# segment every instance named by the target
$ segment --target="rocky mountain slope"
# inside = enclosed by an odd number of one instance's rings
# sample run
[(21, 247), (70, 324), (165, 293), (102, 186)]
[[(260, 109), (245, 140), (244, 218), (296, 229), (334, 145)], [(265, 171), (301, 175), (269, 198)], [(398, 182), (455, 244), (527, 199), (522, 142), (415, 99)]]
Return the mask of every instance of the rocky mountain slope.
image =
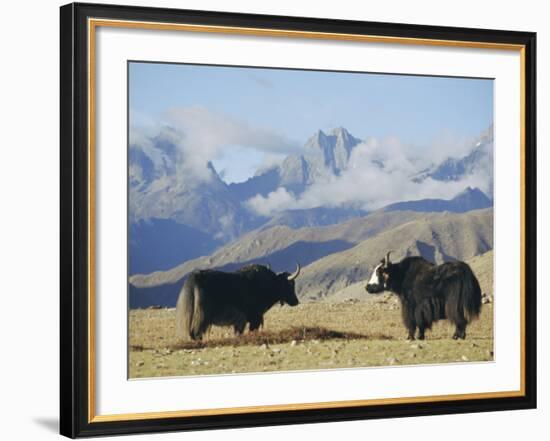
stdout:
[(412, 201), (405, 201), (391, 204), (381, 209), (383, 211), (410, 211), (433, 212), (440, 212), (447, 211), (457, 213), (462, 213), (473, 210), (487, 208), (492, 206), (492, 202), (483, 192), (476, 188), (469, 187), (450, 200), (436, 199), (424, 199)]
[[(466, 175), (481, 171), (490, 175), (489, 181), (492, 183), (493, 169), (493, 155), (494, 145), (493, 124), (488, 129), (481, 134), (470, 152), (463, 157), (450, 157), (438, 164), (434, 164), (431, 168), (423, 172), (414, 178), (415, 181), (421, 181), (429, 177), (438, 181), (458, 181)], [(492, 184), (486, 191), (488, 196), (492, 199), (493, 195), (493, 191)]]
[(407, 255), (421, 255), (428, 259), (439, 263), (454, 259), (465, 260), (491, 249), (493, 245), (493, 209), (484, 209), (461, 214), (447, 213), (391, 212), (380, 212), (333, 226), (293, 229), (281, 225), (249, 233), (236, 242), (222, 248), (210, 256), (191, 260), (168, 271), (158, 272), (147, 275), (135, 275), (130, 278), (130, 307), (140, 307), (158, 304), (165, 306), (173, 306), (186, 275), (194, 269), (217, 268), (233, 270), (248, 263), (270, 263), (275, 271), (291, 270), (297, 258), (304, 267), (296, 285), (299, 296), (305, 299), (319, 299), (327, 297), (356, 282), (364, 280), (378, 261), (390, 249), (395, 250), (393, 259), (398, 260)]
[[(262, 215), (249, 209), (246, 202), (258, 195), (265, 196), (280, 188), (296, 197), (317, 182), (330, 182), (347, 171), (353, 150), (363, 142), (352, 135), (344, 128), (338, 128), (328, 133), (319, 130), (307, 141), (300, 154), (289, 155), (280, 164), (260, 171), (246, 182), (228, 185), (220, 177), (211, 162), (206, 163), (200, 177), (195, 176), (184, 166), (178, 146), (183, 135), (170, 128), (164, 128), (156, 136), (134, 139), (129, 150), (129, 219), (131, 249), (130, 274), (170, 268), (186, 261), (192, 268), (198, 264), (189, 260), (211, 252), (216, 247), (248, 240), (242, 236), (261, 228), (266, 232), (277, 226), (286, 226), (293, 229), (341, 224), (367, 214), (360, 206), (331, 204), (299, 209), (290, 209)], [(492, 174), (492, 126), (482, 135), (469, 153), (463, 158), (449, 158), (410, 178), (416, 183), (429, 179), (454, 182), (483, 166)], [(492, 206), (492, 199), (479, 190), (470, 188), (451, 200), (425, 199), (414, 201), (402, 201), (385, 207), (382, 211), (461, 212)], [(339, 251), (348, 247), (347, 243), (337, 242), (322, 245), (320, 251), (313, 250), (310, 259), (324, 253)], [(214, 254), (211, 261), (200, 262), (200, 266), (219, 264), (218, 256)], [(265, 256), (270, 258), (280, 249), (275, 247)], [(374, 166), (384, 171), (384, 162), (376, 162)], [(275, 264), (288, 255), (274, 257)], [(200, 246), (194, 247), (198, 237)], [(281, 231), (273, 233), (279, 237)], [(170, 236), (175, 238), (170, 244)]]
[(144, 287), (168, 283), (173, 283), (179, 280), (192, 270), (218, 267), (225, 267), (230, 264), (243, 264), (251, 262), (262, 263), (269, 263), (276, 272), (294, 268), (296, 259), (300, 261), (303, 266), (317, 259), (308, 257), (316, 247), (320, 247), (324, 244), (333, 244), (333, 249), (314, 257), (319, 258), (331, 253), (352, 247), (364, 240), (383, 231), (413, 220), (425, 218), (426, 213), (406, 212), (395, 212), (387, 213), (379, 212), (360, 218), (351, 219), (341, 224), (318, 227), (310, 227), (295, 229), (285, 226), (278, 225), (253, 231), (245, 235), (238, 240), (219, 249), (211, 255), (188, 261), (167, 271), (159, 271), (149, 274), (138, 274), (130, 277), (130, 281), (134, 286)]
[(321, 299), (329, 296), (354, 283), (366, 280), (385, 253), (393, 249), (392, 260), (398, 261), (407, 256), (420, 255), (436, 264), (451, 260), (468, 260), (491, 249), (493, 245), (493, 217), (492, 208), (461, 214), (444, 213), (439, 215), (435, 214), (423, 219), (417, 219), (387, 230), (362, 242), (354, 247), (347, 250), (329, 255), (304, 268), (297, 284), (298, 296), (310, 299)]
[[(494, 292), (493, 287), (493, 271), (494, 267), (493, 262), (494, 254), (492, 249), (480, 255), (474, 257), (466, 261), (470, 265), (480, 284), (481, 289), (483, 293), (489, 296), (493, 296)], [(352, 300), (359, 300), (363, 301), (367, 300), (376, 301), (382, 299), (382, 296), (375, 294), (368, 294), (365, 289), (366, 281), (363, 280), (352, 284), (325, 298), (329, 302), (342, 302)]]

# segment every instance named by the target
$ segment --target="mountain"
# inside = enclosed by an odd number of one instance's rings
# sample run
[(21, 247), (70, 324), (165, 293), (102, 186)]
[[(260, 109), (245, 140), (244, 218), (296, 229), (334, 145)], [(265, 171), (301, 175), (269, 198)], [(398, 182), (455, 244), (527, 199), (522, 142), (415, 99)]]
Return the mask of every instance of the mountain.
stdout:
[(170, 219), (153, 219), (134, 221), (129, 226), (129, 274), (149, 273), (154, 271), (170, 269), (184, 261), (211, 254), (217, 248), (222, 244), (219, 240), (213, 239), (211, 235), (186, 225), (181, 224)]
[(477, 256), (467, 261), (479, 281), (482, 293), (490, 296), (494, 296), (494, 254), (493, 249), (483, 254)]
[(168, 128), (164, 128), (157, 136), (140, 140), (130, 145), (129, 156), (129, 203), (130, 223), (153, 219), (167, 219), (213, 236), (215, 240), (228, 241), (236, 238), (246, 231), (256, 226), (250, 213), (241, 207), (241, 202), (232, 193), (220, 177), (211, 163), (207, 163), (200, 176), (191, 175), (182, 164), (182, 154), (177, 147), (179, 135)]
[(354, 246), (363, 240), (388, 228), (405, 223), (413, 219), (423, 218), (425, 214), (412, 212), (394, 212), (392, 213), (374, 213), (363, 218), (355, 218), (337, 225), (295, 229), (280, 225), (254, 231), (245, 235), (238, 240), (217, 250), (211, 255), (187, 261), (167, 271), (158, 271), (148, 274), (137, 274), (130, 277), (130, 308), (145, 307), (158, 304), (166, 306), (173, 306), (187, 274), (196, 269), (218, 268), (231, 271), (248, 263), (259, 263), (270, 264), (273, 270), (278, 272), (293, 269), (297, 259), (304, 266), (329, 254), (344, 250)]
[(303, 209), (287, 210), (277, 213), (267, 222), (260, 228), (265, 229), (278, 225), (287, 226), (294, 229), (306, 227), (326, 226), (340, 223), (353, 218), (365, 216), (368, 213), (363, 210), (353, 208), (341, 207), (316, 207), (309, 209)]
[(304, 147), (304, 153), (299, 155), (288, 155), (281, 164), (259, 172), (253, 177), (242, 183), (231, 184), (229, 187), (234, 195), (241, 200), (246, 200), (258, 194), (265, 196), (281, 187), (297, 195), (303, 192), (308, 185), (331, 176), (338, 176), (347, 166), (353, 148), (362, 141), (352, 136), (345, 128), (339, 127), (326, 134), (322, 130), (318, 130), (313, 136), (309, 138)]
[(457, 213), (462, 213), (473, 210), (491, 207), (493, 205), (491, 200), (479, 189), (469, 187), (450, 200), (436, 199), (425, 199), (413, 201), (407, 201), (391, 204), (381, 209), (381, 211), (408, 211), (431, 212), (440, 212), (447, 211)]
[(183, 180), (176, 172), (165, 175), (146, 186), (140, 185), (137, 189), (130, 187), (130, 205), (131, 221), (135, 222), (144, 219), (170, 219), (176, 222), (213, 235), (216, 239), (230, 240), (239, 236), (252, 223), (249, 215), (241, 206), (240, 202), (231, 194), (226, 185), (219, 177), (210, 163), (207, 170), (208, 174), (205, 180)]
[(312, 182), (318, 177), (323, 177), (327, 170), (335, 175), (339, 175), (348, 166), (348, 162), (353, 148), (362, 141), (357, 138), (353, 137), (344, 127), (339, 127), (330, 132), (327, 136), (322, 130), (317, 131), (307, 142), (305, 146), (306, 153), (302, 156), (308, 165), (309, 173), (309, 177)]
[[(286, 261), (277, 257), (293, 247), (295, 248), (300, 244), (315, 244), (337, 242), (345, 242), (350, 247), (389, 228), (417, 219), (426, 218), (426, 213), (406, 212), (396, 212), (386, 213), (380, 212), (371, 214), (361, 218), (354, 218), (340, 224), (318, 227), (308, 227), (295, 229), (282, 225), (277, 225), (265, 229), (261, 228), (245, 234), (239, 239), (216, 250), (212, 255), (198, 258), (185, 262), (167, 271), (158, 271), (148, 274), (137, 274), (130, 277), (130, 283), (136, 286), (147, 287), (165, 283), (174, 283), (181, 279), (189, 272), (198, 268), (220, 268), (234, 263), (241, 264), (252, 262), (265, 262), (275, 257), (275, 261), (268, 261), (275, 271), (293, 269), (296, 260)], [(308, 263), (305, 255), (296, 255), (294, 259), (299, 259), (303, 265)]]
[(294, 229), (284, 226), (275, 226), (265, 230), (257, 230), (247, 234), (237, 241), (218, 250), (210, 256), (188, 261), (168, 271), (161, 271), (146, 275), (135, 275), (130, 278), (130, 308), (144, 307), (156, 304), (174, 306), (180, 289), (187, 274), (195, 269), (218, 268), (226, 270), (233, 270), (248, 263), (269, 263), (275, 271), (291, 270), (297, 259), (303, 266), (303, 273), (297, 281), (297, 291), (301, 297), (324, 297), (354, 282), (364, 279), (372, 268), (389, 249), (396, 249), (395, 259), (399, 258), (400, 252), (424, 256), (438, 262), (455, 258), (461, 259), (468, 258), (492, 248), (492, 208), (461, 214), (446, 213), (390, 212), (377, 212), (361, 218), (355, 218), (341, 224), (322, 227)]
[(366, 280), (374, 268), (389, 250), (394, 250), (391, 259), (397, 261), (407, 256), (420, 255), (428, 260), (438, 264), (451, 260), (468, 260), (493, 248), (493, 209), (483, 209), (462, 214), (442, 213), (435, 213), (386, 230), (361, 242), (352, 248), (329, 255), (312, 263), (304, 268), (296, 284), (298, 297), (317, 300), (328, 297), (352, 284)]
[[(183, 157), (177, 146), (183, 135), (165, 126), (155, 137), (142, 137), (130, 144), (129, 157), (129, 176), (130, 210), (132, 222), (151, 219), (169, 219), (203, 232), (216, 235), (216, 239), (227, 242), (260, 225), (265, 219), (258, 219), (243, 207), (241, 203), (258, 194), (265, 196), (280, 187), (297, 194), (321, 177), (339, 173), (346, 167), (351, 151), (360, 141), (343, 128), (338, 128), (327, 134), (319, 131), (307, 141), (303, 155), (290, 155), (278, 166), (262, 171), (245, 182), (227, 185), (219, 176), (212, 163), (208, 163), (200, 179), (182, 167)], [(342, 215), (333, 215), (341, 219)]]
[(414, 177), (413, 181), (420, 182), (428, 177), (438, 181), (457, 181), (468, 175), (476, 173), (482, 173), (489, 174), (489, 182), (491, 183), (486, 191), (491, 200), (493, 196), (492, 178), (493, 176), (493, 151), (494, 147), (493, 124), (479, 136), (472, 150), (465, 157), (450, 157), (438, 164)]
[[(191, 168), (179, 146), (185, 137), (173, 129), (164, 128), (155, 136), (133, 137), (129, 148), (129, 187), (130, 269), (131, 273), (156, 271), (174, 267), (179, 263), (201, 266), (224, 265), (247, 260), (218, 260), (213, 250), (227, 244), (243, 244), (252, 236), (267, 232), (278, 226), (288, 227), (288, 231), (341, 224), (365, 215), (365, 211), (353, 206), (321, 206), (297, 210), (284, 210), (267, 217), (253, 212), (245, 202), (257, 195), (266, 196), (281, 187), (297, 197), (311, 185), (336, 179), (346, 172), (352, 152), (362, 141), (341, 127), (326, 133), (320, 130), (308, 139), (301, 154), (287, 156), (280, 164), (261, 171), (243, 183), (227, 184), (221, 179), (212, 163), (194, 164)], [(442, 181), (459, 180), (467, 174), (486, 167), (492, 174), (492, 126), (477, 142), (472, 150), (463, 158), (450, 158), (412, 177), (413, 181), (419, 182), (429, 178)], [(399, 202), (383, 208), (383, 212), (406, 212), (409, 218), (411, 212), (438, 212), (447, 211), (459, 213), (490, 206), (492, 194), (488, 198), (478, 189), (469, 189), (449, 201), (431, 199)], [(349, 244), (347, 240), (338, 237), (319, 241), (325, 243), (311, 254), (322, 258), (322, 253), (340, 251)], [(201, 256), (211, 254), (213, 261), (194, 261)], [(270, 256), (284, 249), (274, 248), (266, 252)], [(276, 254), (277, 260), (286, 254)], [(384, 163), (376, 165), (384, 170)], [(287, 231), (287, 237), (294, 237)]]
[(327, 134), (319, 130), (306, 144), (304, 155), (288, 156), (279, 166), (263, 171), (244, 183), (227, 185), (219, 176), (212, 163), (208, 163), (198, 177), (191, 173), (183, 166), (183, 155), (178, 146), (184, 136), (169, 127), (164, 127), (153, 137), (142, 136), (132, 140), (129, 151), (129, 224), (131, 240), (130, 249), (130, 274), (163, 270), (182, 262), (199, 256), (211, 253), (216, 246), (233, 241), (245, 233), (264, 224), (264, 228), (276, 225), (287, 225), (294, 228), (332, 224), (365, 214), (361, 211), (344, 208), (327, 208), (321, 207), (305, 210), (291, 210), (277, 214), (274, 218), (267, 218), (253, 214), (243, 206), (243, 202), (258, 194), (266, 195), (280, 187), (297, 194), (320, 177), (341, 172), (345, 167), (351, 151), (360, 141), (341, 127)]
[[(493, 249), (482, 254), (476, 256), (466, 261), (470, 266), (479, 281), (482, 293), (492, 296), (494, 292), (493, 289), (493, 271), (494, 267), (493, 262)], [(324, 299), (328, 302), (339, 302), (346, 301), (350, 299), (378, 301), (384, 298), (377, 294), (367, 294), (365, 291), (365, 281), (363, 280), (351, 284), (329, 296)]]

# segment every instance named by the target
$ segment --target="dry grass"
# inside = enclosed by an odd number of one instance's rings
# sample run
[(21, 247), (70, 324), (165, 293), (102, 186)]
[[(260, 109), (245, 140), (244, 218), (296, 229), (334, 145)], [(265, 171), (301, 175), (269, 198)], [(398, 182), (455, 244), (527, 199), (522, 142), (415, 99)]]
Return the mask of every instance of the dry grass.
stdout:
[(241, 337), (235, 337), (229, 328), (213, 327), (203, 342), (180, 342), (175, 335), (175, 309), (130, 310), (130, 378), (251, 372), (337, 368), (429, 363), (484, 361), (493, 360), (493, 304), (483, 305), (481, 317), (468, 327), (466, 341), (452, 341), (453, 327), (446, 321), (436, 323), (424, 342), (411, 342), (404, 340), (406, 333), (401, 321), (399, 305), (395, 296), (383, 295), (369, 301), (332, 303), (308, 303), (292, 307), (275, 307), (266, 314), (262, 332), (246, 333)]

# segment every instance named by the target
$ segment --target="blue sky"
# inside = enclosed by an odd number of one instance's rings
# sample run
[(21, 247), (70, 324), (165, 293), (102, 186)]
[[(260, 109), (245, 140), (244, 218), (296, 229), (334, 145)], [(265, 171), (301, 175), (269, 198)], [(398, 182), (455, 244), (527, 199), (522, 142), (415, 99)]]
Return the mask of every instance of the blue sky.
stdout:
[[(433, 145), (435, 140), (442, 137), (468, 138), (477, 136), (493, 122), (493, 80), (409, 76), (380, 74), (327, 72), (272, 69), (142, 63), (132, 62), (129, 66), (130, 127), (136, 128), (174, 122), (170, 116), (175, 109), (199, 108), (217, 116), (208, 120), (229, 119), (237, 126), (273, 134), (283, 139), (281, 154), (288, 154), (289, 145), (301, 146), (318, 128), (327, 131), (333, 128), (343, 126), (360, 139), (395, 137), (412, 148), (425, 149)], [(251, 145), (239, 145), (240, 137), (235, 135), (233, 144), (216, 150), (212, 160), (227, 181), (241, 181), (252, 175), (265, 160), (266, 149), (256, 149)], [(207, 130), (217, 130), (215, 123)]]

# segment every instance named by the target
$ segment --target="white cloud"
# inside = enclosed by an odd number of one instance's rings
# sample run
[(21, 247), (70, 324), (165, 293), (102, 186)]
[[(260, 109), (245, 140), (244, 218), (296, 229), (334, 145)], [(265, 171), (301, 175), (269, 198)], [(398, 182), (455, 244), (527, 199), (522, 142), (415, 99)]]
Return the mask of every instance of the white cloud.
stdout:
[[(265, 196), (257, 195), (245, 202), (245, 206), (254, 213), (264, 216), (269, 216), (284, 210), (319, 207), (352, 206), (370, 211), (395, 202), (428, 198), (450, 199), (469, 186), (479, 188), (487, 194), (492, 196), (492, 153), (480, 159), (472, 174), (459, 181), (441, 182), (429, 178), (415, 184), (411, 179), (417, 173), (449, 157), (462, 157), (472, 150), (475, 141), (458, 138), (444, 132), (430, 147), (424, 148), (403, 144), (398, 138), (390, 137), (382, 139), (370, 138), (356, 146), (353, 150), (347, 168), (340, 176), (326, 175), (325, 179), (308, 187), (301, 195), (297, 196), (283, 188), (279, 188)], [(153, 189), (159, 192), (168, 188), (182, 188), (211, 179), (213, 175), (206, 165), (212, 160), (229, 180), (240, 181), (247, 175), (279, 162), (290, 153), (298, 153), (297, 145), (273, 131), (252, 127), (229, 116), (200, 107), (175, 108), (169, 112), (164, 126), (130, 130), (130, 143), (141, 148), (159, 169), (164, 170), (169, 166), (173, 168), (173, 172), (161, 173), (152, 185)], [(167, 145), (176, 147), (172, 150), (160, 148), (162, 139), (169, 141)], [(239, 155), (230, 154), (237, 148)], [(138, 169), (134, 174), (139, 179), (140, 174)]]
[(274, 213), (289, 209), (296, 208), (297, 202), (293, 194), (289, 192), (283, 187), (279, 187), (276, 191), (270, 193), (265, 197), (259, 194), (251, 198), (245, 202), (245, 206), (257, 214), (263, 216), (270, 216)]
[(470, 152), (475, 141), (474, 137), (465, 136), (461, 136), (449, 130), (441, 130), (431, 141), (427, 146), (423, 154), (431, 159), (433, 163), (438, 163), (449, 157), (462, 157), (466, 155)]
[(184, 135), (178, 146), (183, 153), (182, 157), (184, 172), (198, 174), (205, 178), (210, 175), (205, 166), (208, 162), (222, 157), (225, 149), (235, 145), (271, 154), (287, 154), (296, 150), (296, 145), (283, 136), (269, 129), (252, 127), (227, 115), (209, 110), (203, 107), (174, 108), (168, 112), (168, 119), (172, 127)]
[[(201, 180), (208, 180), (212, 175), (207, 166), (208, 162), (223, 158), (224, 154), (230, 149), (236, 146), (262, 154), (268, 161), (272, 161), (274, 157), (280, 157), (296, 151), (298, 145), (292, 142), (285, 137), (269, 129), (253, 127), (243, 122), (222, 113), (209, 110), (203, 107), (187, 107), (183, 108), (174, 108), (167, 112), (163, 126), (132, 128), (130, 132), (130, 144), (139, 145), (155, 163), (162, 162), (161, 152), (156, 148), (153, 138), (161, 136), (173, 143), (177, 149), (177, 154), (170, 159), (177, 161), (175, 165), (179, 175), (185, 176), (187, 181), (191, 177)], [(246, 162), (246, 154), (241, 161)], [(241, 168), (243, 164), (235, 164)], [(259, 160), (255, 159), (257, 165)]]
[[(492, 176), (490, 158), (478, 164), (473, 173), (458, 181), (441, 182), (429, 178), (417, 183), (412, 181), (411, 177), (428, 164), (433, 163), (431, 155), (419, 156), (417, 151), (405, 146), (396, 137), (380, 140), (372, 138), (355, 147), (350, 158), (348, 168), (339, 176), (333, 176), (322, 182), (317, 182), (310, 186), (298, 198), (281, 187), (265, 197), (258, 195), (245, 202), (248, 208), (261, 215), (271, 215), (279, 211), (291, 209), (303, 209), (324, 206), (332, 207), (344, 205), (357, 207), (369, 211), (374, 210), (395, 202), (431, 198), (450, 199), (469, 186), (479, 188), (488, 194)], [(409, 156), (412, 150), (418, 155), (413, 158)]]

